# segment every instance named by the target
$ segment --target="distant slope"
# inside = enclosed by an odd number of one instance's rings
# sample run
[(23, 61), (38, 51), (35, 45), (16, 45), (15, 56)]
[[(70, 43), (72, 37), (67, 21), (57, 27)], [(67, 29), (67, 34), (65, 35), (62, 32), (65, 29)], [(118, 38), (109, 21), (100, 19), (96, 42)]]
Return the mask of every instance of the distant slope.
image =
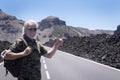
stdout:
[(91, 30), (84, 28), (70, 26), (66, 25), (66, 22), (62, 20), (61, 20), (57, 17), (53, 16), (49, 16), (47, 17), (40, 22), (39, 23), (40, 26), (39, 27), (40, 30), (44, 32), (46, 28), (47, 29), (48, 29), (51, 31), (46, 33), (50, 34), (47, 36), (43, 34), (41, 34), (47, 37), (49, 37), (49, 39), (53, 39), (57, 36), (59, 36), (63, 38), (67, 38), (76, 36), (80, 37), (81, 36), (87, 36), (99, 34), (103, 34), (104, 33), (112, 35), (113, 33), (113, 31), (109, 30)]
[(21, 28), (22, 30), (23, 21), (22, 20), (18, 20), (15, 16), (11, 16), (3, 12), (2, 11), (1, 9), (0, 12), (0, 40), (6, 40), (11, 42), (15, 40), (17, 37), (21, 36), (21, 30), (22, 32)]
[[(39, 22), (38, 21), (39, 25), (39, 29), (37, 33), (37, 37), (36, 35), (37, 40), (41, 41), (41, 43), (44, 43), (50, 40), (56, 38), (54, 37), (59, 36), (63, 38), (67, 38), (77, 36), (87, 36), (99, 34), (105, 33), (110, 34), (114, 33), (112, 32), (114, 31), (100, 30), (91, 30), (84, 28), (80, 28), (80, 27), (78, 28), (71, 26), (66, 25), (66, 22), (62, 20), (61, 20), (57, 17), (53, 16), (49, 16), (47, 17)], [(16, 39), (22, 35), (22, 27), (24, 23), (24, 21), (18, 19), (14, 16), (9, 15), (5, 13), (1, 10), (0, 11), (0, 40), (1, 40), (5, 41), (4, 40), (12, 42), (16, 40)]]

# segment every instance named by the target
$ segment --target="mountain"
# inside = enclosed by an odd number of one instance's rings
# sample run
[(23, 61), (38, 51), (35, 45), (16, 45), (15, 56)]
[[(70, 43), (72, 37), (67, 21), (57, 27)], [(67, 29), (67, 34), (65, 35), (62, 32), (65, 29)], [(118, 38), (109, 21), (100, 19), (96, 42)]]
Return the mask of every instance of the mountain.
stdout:
[[(42, 42), (40, 43), (44, 43), (52, 39), (53, 39), (58, 36), (63, 38), (67, 38), (75, 36), (87, 36), (99, 34), (105, 33), (109, 34), (113, 34), (113, 31), (107, 30), (91, 30), (84, 28), (70, 26), (66, 25), (66, 22), (62, 20), (57, 17), (53, 16), (49, 16), (47, 17), (39, 22), (38, 21), (39, 25), (39, 29), (37, 33), (36, 38), (38, 40)], [(0, 11), (0, 40), (4, 41), (4, 40), (12, 42), (16, 40), (16, 39), (22, 35), (22, 28), (24, 21), (22, 20), (17, 19), (15, 16), (12, 16), (5, 13), (1, 10)]]
[(55, 25), (64, 26), (66, 26), (66, 22), (61, 20), (57, 17), (53, 16), (48, 16), (48, 17), (44, 19), (40, 22), (39, 23), (39, 27), (42, 31), (43, 30), (47, 28), (49, 28)]
[(5, 13), (1, 10), (0, 11), (0, 40), (3, 40), (4, 42), (4, 40), (12, 42), (13, 41), (18, 37), (21, 36), (21, 32), (22, 26), (24, 22), (25, 21), (19, 20), (14, 16), (11, 16)]
[(87, 36), (99, 34), (103, 34), (104, 33), (112, 35), (113, 33), (113, 31), (109, 30), (91, 30), (84, 28), (70, 26), (66, 25), (66, 22), (62, 20), (57, 17), (53, 16), (49, 16), (44, 19), (40, 21), (42, 22), (39, 22), (39, 28), (41, 32), (37, 33), (40, 34), (37, 36), (42, 36), (38, 38), (39, 40), (44, 38), (45, 39), (46, 38), (45, 42), (47, 40), (48, 41), (55, 38), (57, 36), (59, 36), (63, 38), (67, 38), (77, 36), (81, 37), (82, 36)]

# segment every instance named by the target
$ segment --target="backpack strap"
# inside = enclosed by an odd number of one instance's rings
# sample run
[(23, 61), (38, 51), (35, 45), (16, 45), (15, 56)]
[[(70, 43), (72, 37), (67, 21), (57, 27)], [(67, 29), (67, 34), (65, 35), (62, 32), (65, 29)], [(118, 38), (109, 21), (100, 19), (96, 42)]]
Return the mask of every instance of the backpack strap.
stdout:
[(37, 40), (36, 42), (38, 51), (40, 52), (38, 53), (42, 52), (40, 50), (40, 44)]
[(0, 60), (1, 58), (0, 62), (2, 62), (4, 59), (5, 53), (6, 51), (5, 50), (1, 52), (0, 55)]
[(9, 75), (8, 74), (8, 70), (6, 68), (6, 72), (5, 76)]
[(20, 37), (20, 39), (24, 42), (27, 47), (28, 45), (26, 41), (23, 37)]

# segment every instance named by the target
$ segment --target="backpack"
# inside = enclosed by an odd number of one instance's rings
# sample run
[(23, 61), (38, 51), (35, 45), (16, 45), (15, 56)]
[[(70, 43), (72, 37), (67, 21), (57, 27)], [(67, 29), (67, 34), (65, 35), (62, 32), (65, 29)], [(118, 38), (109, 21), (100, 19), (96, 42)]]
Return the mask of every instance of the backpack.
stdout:
[[(19, 59), (11, 60), (4, 60), (4, 66), (6, 69), (6, 77), (8, 73), (9, 71), (14, 77), (18, 77), (20, 73), (21, 63), (22, 65), (22, 59), (24, 58), (17, 58)], [(22, 38), (20, 38), (24, 43), (24, 44), (27, 48), (28, 45), (26, 41)]]

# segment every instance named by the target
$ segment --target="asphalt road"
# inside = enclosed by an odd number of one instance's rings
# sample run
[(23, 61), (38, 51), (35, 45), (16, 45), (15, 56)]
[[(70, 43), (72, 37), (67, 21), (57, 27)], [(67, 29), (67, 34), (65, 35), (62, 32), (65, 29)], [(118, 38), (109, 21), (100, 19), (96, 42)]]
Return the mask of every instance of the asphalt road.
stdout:
[[(46, 71), (50, 72), (49, 73), (50, 78), (47, 80), (120, 80), (120, 70), (115, 69), (108, 66), (103, 65), (92, 61), (88, 60), (78, 57), (74, 56), (64, 52), (58, 51), (57, 50), (57, 54), (51, 59), (44, 58), (42, 59), (43, 65), (42, 63), (43, 67), (45, 64), (47, 67)], [(45, 66), (44, 69), (42, 70), (45, 70)], [(47, 79), (42, 79), (45, 80)]]
[[(98, 63), (88, 60), (78, 57), (74, 56), (64, 52), (58, 51), (57, 51), (55, 55), (52, 59), (48, 59), (43, 57), (41, 58), (42, 68), (41, 66), (42, 72), (42, 80), (120, 80), (120, 70), (115, 69)], [(18, 80), (14, 78), (9, 74), (6, 78), (5, 75), (5, 69), (4, 69), (2, 64), (0, 64), (0, 80)]]
[(9, 75), (5, 76), (6, 72), (5, 68), (3, 67), (3, 63), (0, 63), (0, 80), (17, 80), (15, 77), (14, 79), (10, 73), (9, 73), (7, 74)]

